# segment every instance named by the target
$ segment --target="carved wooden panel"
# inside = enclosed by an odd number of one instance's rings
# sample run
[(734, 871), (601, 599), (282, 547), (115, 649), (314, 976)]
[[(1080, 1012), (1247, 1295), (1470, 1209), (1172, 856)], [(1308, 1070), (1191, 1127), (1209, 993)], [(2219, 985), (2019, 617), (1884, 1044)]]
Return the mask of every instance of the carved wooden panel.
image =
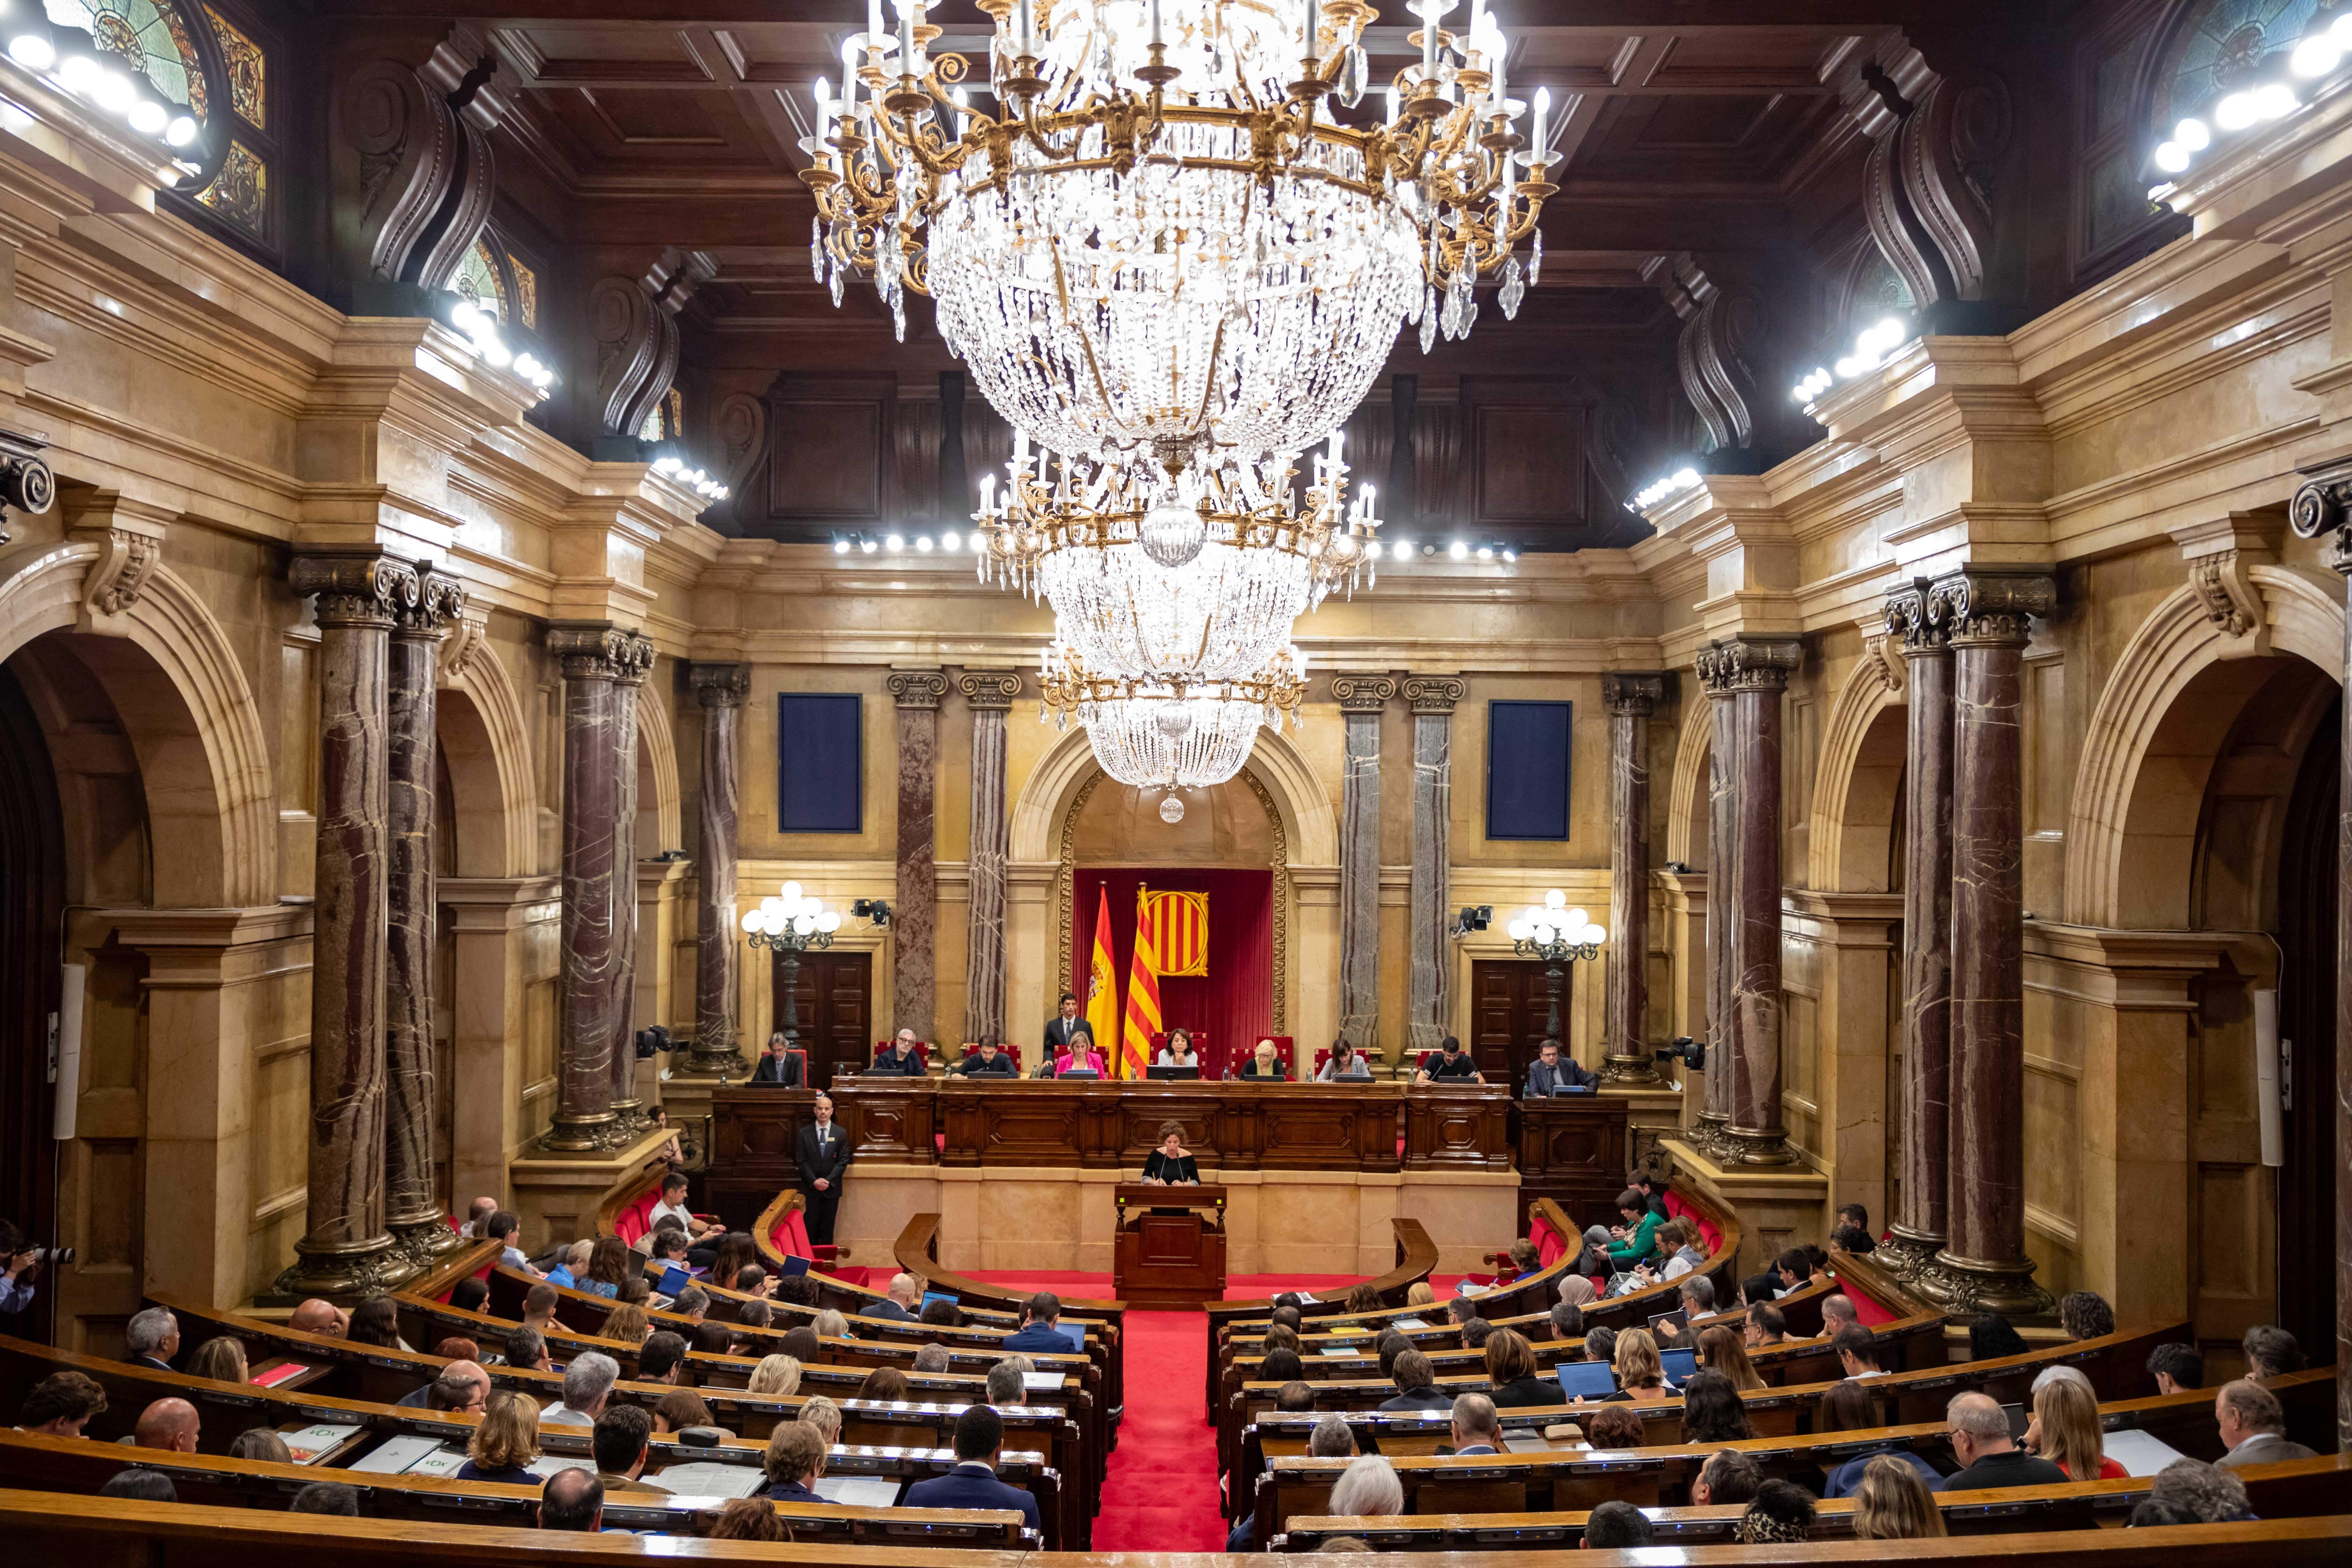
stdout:
[(819, 524), (851, 528), (877, 526), (887, 521), (887, 469), (893, 457), (896, 382), (878, 378), (837, 378), (820, 383), (782, 383), (770, 402), (770, 520), (779, 523)]

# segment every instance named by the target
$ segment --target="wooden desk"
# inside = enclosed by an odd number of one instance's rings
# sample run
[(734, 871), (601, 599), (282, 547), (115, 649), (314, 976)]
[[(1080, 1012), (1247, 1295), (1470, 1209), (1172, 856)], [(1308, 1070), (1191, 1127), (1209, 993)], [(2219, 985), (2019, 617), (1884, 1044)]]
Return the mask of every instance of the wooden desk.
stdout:
[(1517, 1128), (1513, 1144), (1520, 1174), (1523, 1216), (1531, 1216), (1538, 1200), (1550, 1198), (1579, 1226), (1617, 1222), (1615, 1201), (1630, 1166), (1627, 1126), (1630, 1103), (1622, 1097), (1595, 1093), (1519, 1100), (1512, 1109)]
[(1222, 1185), (1202, 1184), (1172, 1186), (1122, 1182), (1114, 1190), (1114, 1203), (1118, 1205), (1114, 1287), (1120, 1300), (1145, 1309), (1187, 1310), (1223, 1297), (1226, 1277), (1226, 1238), (1223, 1228), (1227, 1190)]

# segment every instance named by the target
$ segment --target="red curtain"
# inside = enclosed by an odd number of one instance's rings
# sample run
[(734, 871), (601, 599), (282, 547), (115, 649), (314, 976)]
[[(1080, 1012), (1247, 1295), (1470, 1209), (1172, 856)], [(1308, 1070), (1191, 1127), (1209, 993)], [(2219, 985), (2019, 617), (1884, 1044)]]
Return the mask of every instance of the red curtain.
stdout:
[[(1072, 989), (1082, 997), (1095, 934), (1091, 926), (1100, 889), (1108, 888), (1111, 923), (1110, 942), (1119, 983), (1122, 1018), (1126, 984), (1133, 952), (1139, 889), (1208, 893), (1208, 974), (1160, 978), (1163, 1028), (1186, 1027), (1211, 1037), (1203, 1059), (1204, 1076), (1215, 1076), (1271, 1031), (1273, 984), (1271, 870), (1180, 868), (1076, 869), (1074, 885), (1077, 926), (1074, 929)], [(1116, 1052), (1117, 1041), (1104, 1041), (1107, 1058)]]

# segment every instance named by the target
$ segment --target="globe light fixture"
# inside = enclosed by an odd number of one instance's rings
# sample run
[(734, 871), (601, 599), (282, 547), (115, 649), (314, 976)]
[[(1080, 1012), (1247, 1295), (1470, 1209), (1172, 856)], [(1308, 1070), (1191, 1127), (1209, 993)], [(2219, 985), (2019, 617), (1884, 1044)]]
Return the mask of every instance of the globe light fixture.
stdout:
[(1572, 961), (1596, 959), (1608, 936), (1604, 928), (1589, 921), (1586, 910), (1569, 906), (1564, 892), (1555, 889), (1547, 892), (1543, 904), (1528, 906), (1506, 925), (1516, 955), (1545, 963), (1549, 1005), (1547, 1037), (1561, 1038), (1563, 986), (1568, 966)]

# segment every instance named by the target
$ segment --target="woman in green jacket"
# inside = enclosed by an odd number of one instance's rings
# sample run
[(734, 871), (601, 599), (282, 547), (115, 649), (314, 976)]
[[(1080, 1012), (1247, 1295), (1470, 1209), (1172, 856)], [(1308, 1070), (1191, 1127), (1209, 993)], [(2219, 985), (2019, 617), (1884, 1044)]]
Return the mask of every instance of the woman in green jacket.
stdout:
[(1659, 1215), (1652, 1211), (1643, 1193), (1630, 1187), (1621, 1194), (1617, 1203), (1624, 1223), (1611, 1231), (1617, 1239), (1608, 1248), (1612, 1264), (1621, 1272), (1651, 1257), (1654, 1250), (1656, 1233), (1662, 1222)]

